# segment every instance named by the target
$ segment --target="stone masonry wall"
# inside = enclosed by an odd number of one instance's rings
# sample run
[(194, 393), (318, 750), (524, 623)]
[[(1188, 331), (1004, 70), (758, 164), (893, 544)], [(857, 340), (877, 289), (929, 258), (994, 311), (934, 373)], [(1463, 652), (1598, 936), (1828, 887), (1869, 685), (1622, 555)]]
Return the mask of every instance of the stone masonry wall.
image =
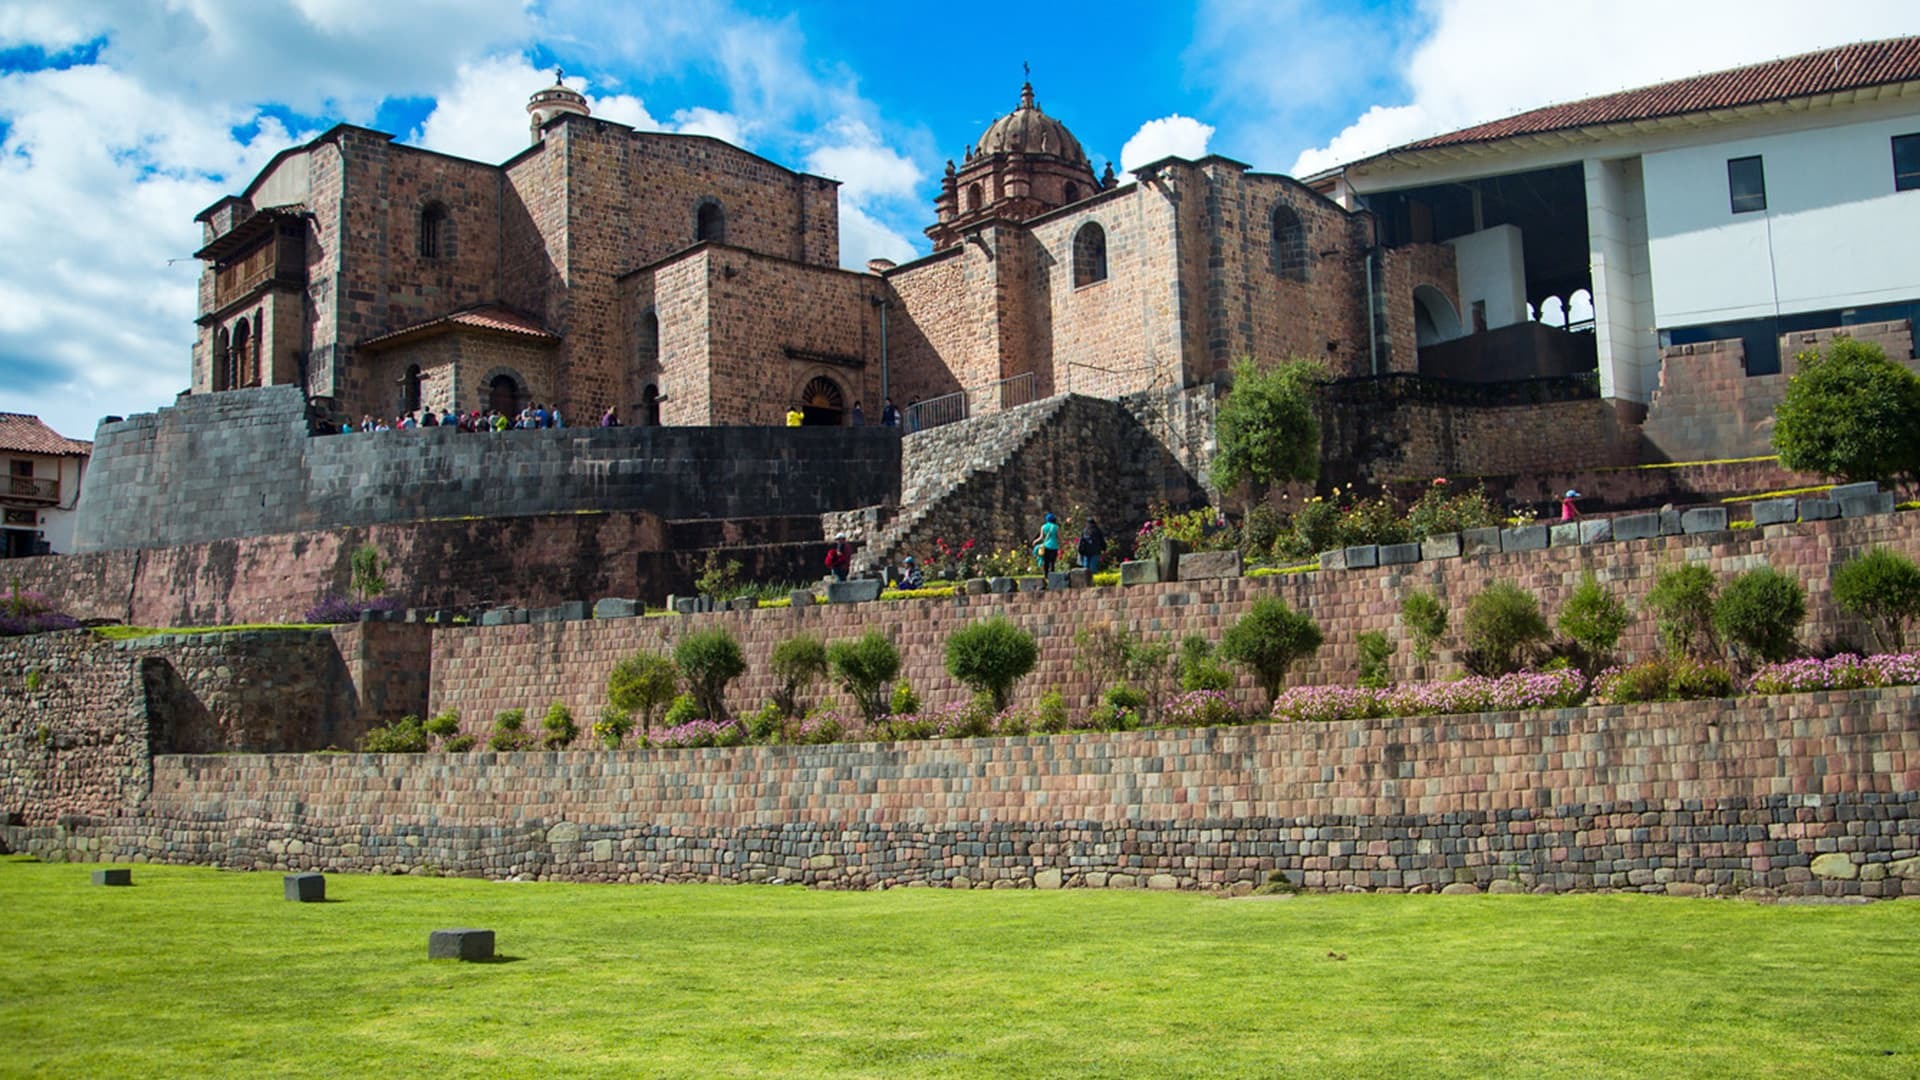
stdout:
[(898, 434), (884, 429), (587, 427), (481, 435), (441, 428), (309, 438), (298, 388), (266, 388), (184, 398), (174, 407), (100, 427), (80, 507), (76, 546), (81, 552), (188, 544), (214, 539), (444, 517), (506, 517), (579, 511), (645, 510), (668, 518), (781, 516), (860, 507), (890, 501), (898, 492)]
[(1248, 888), (1276, 869), (1308, 887), (1431, 891), (1445, 886), (1546, 891), (1604, 888), (1695, 895), (1759, 888), (1826, 895), (1920, 895), (1920, 730), (1909, 721), (1920, 691), (1898, 690), (1391, 721), (927, 743), (701, 750), (441, 755), (157, 757), (147, 804), (110, 815), (0, 830), (0, 841), (51, 858), (185, 862), (247, 869), (405, 872), (619, 881), (786, 881), (840, 889), (896, 886)]
[(0, 822), (31, 825), (49, 824), (74, 813), (112, 818), (135, 809), (148, 795), (151, 784), (148, 722), (138, 658), (83, 631), (0, 639)]
[(1374, 486), (1397, 480), (1455, 476), (1525, 474), (1636, 464), (1639, 432), (1623, 421), (1611, 403), (1598, 399), (1497, 407), (1422, 401), (1387, 393), (1376, 400), (1322, 404), (1322, 485), (1356, 482)]

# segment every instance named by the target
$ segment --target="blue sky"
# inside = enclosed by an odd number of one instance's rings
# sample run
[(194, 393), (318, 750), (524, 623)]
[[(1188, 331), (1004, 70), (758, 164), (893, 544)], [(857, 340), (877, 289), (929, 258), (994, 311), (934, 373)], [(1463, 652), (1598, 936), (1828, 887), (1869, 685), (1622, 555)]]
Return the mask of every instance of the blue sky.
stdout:
[(1016, 102), (1026, 62), (1043, 108), (1067, 122), (1096, 162), (1125, 167), (1168, 154), (1222, 153), (1267, 170), (1305, 174), (1394, 144), (1541, 105), (1855, 40), (1920, 33), (1920, 3), (1884, 0), (1818, 5), (1792, 0), (1381, 0), (1343, 3), (1290, 0), (1020, 6), (575, 0), (8, 0), (0, 4), (0, 410), (37, 412), (64, 433), (87, 438), (99, 416), (154, 409), (187, 385), (197, 273), (195, 212), (245, 183), (275, 152), (342, 120), (377, 127), (415, 144), (497, 162), (525, 144), (524, 100), (561, 64), (601, 115), (643, 127), (715, 134), (787, 165), (841, 179), (842, 260), (919, 253), (942, 165)]

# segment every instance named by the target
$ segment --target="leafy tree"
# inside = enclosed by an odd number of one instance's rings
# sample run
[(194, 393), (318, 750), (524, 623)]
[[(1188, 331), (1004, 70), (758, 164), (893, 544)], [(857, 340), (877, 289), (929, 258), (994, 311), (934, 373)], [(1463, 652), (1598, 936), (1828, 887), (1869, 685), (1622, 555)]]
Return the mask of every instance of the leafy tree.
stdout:
[(1716, 582), (1711, 570), (1699, 565), (1683, 565), (1661, 572), (1647, 596), (1645, 605), (1655, 613), (1657, 631), (1664, 650), (1672, 657), (1711, 659), (1718, 651), (1713, 616)]
[(1288, 670), (1297, 660), (1314, 654), (1323, 642), (1321, 630), (1309, 615), (1292, 611), (1284, 601), (1276, 597), (1265, 597), (1255, 601), (1247, 613), (1223, 634), (1219, 655), (1222, 659), (1241, 664), (1251, 671), (1271, 702), (1278, 697)]
[(738, 642), (730, 631), (715, 627), (687, 634), (675, 647), (674, 662), (686, 680), (690, 691), (707, 718), (717, 721), (725, 717), (724, 694), (727, 685), (746, 670), (746, 664)]
[(883, 712), (883, 697), (898, 674), (901, 664), (901, 656), (897, 647), (888, 636), (877, 630), (871, 630), (856, 640), (836, 642), (826, 650), (826, 657), (836, 677), (854, 700), (869, 725)]
[(1383, 632), (1368, 631), (1359, 634), (1356, 640), (1358, 655), (1359, 685), (1371, 689), (1384, 689), (1390, 683), (1390, 660), (1396, 648)]
[(1811, 350), (1795, 356), (1799, 366), (1775, 412), (1773, 444), (1783, 468), (1820, 473), (1850, 481), (1891, 479), (1920, 475), (1920, 375), (1888, 358), (1879, 345), (1838, 337), (1823, 354)]
[(498, 752), (509, 752), (527, 749), (531, 744), (531, 737), (524, 731), (525, 709), (517, 708), (503, 711), (496, 715), (493, 731), (488, 740), (488, 749)]
[(1905, 651), (1908, 627), (1920, 618), (1920, 567), (1904, 555), (1882, 548), (1876, 547), (1842, 565), (1831, 577), (1831, 590), (1834, 601), (1842, 610), (1866, 621), (1878, 647), (1898, 652)]
[(1558, 629), (1577, 649), (1581, 663), (1588, 672), (1597, 672), (1609, 663), (1622, 635), (1633, 619), (1633, 613), (1619, 596), (1601, 585), (1592, 573), (1587, 572), (1562, 606), (1557, 619)]
[(570, 746), (578, 735), (578, 727), (568, 706), (559, 701), (553, 701), (542, 721), (543, 733), (541, 740), (542, 748), (550, 750), (563, 750)]
[(363, 544), (354, 551), (350, 560), (351, 590), (362, 599), (373, 599), (385, 594), (389, 588), (385, 578), (386, 566), (378, 548), (372, 544)]
[(1200, 634), (1191, 634), (1182, 639), (1177, 662), (1180, 686), (1183, 691), (1216, 690), (1225, 691), (1232, 688), (1232, 675), (1215, 662), (1215, 645)]
[(1473, 666), (1491, 674), (1502, 674), (1516, 671), (1523, 667), (1530, 653), (1551, 636), (1535, 596), (1510, 582), (1495, 581), (1469, 601), (1463, 620), (1462, 630), (1464, 642), (1473, 655)]
[(1297, 359), (1263, 368), (1248, 357), (1234, 365), (1232, 388), (1220, 404), (1216, 421), (1218, 450), (1209, 468), (1212, 481), (1224, 492), (1248, 482), (1258, 491), (1277, 483), (1315, 480), (1319, 474), (1320, 431), (1314, 408), (1317, 385), (1327, 380), (1327, 368), (1320, 361)]
[(1401, 609), (1403, 621), (1411, 638), (1411, 651), (1420, 668), (1419, 677), (1425, 678), (1425, 666), (1432, 661), (1436, 644), (1446, 633), (1448, 622), (1447, 608), (1431, 591), (1415, 590), (1403, 599)]
[(1101, 689), (1116, 683), (1131, 683), (1148, 691), (1149, 700), (1155, 702), (1166, 696), (1172, 647), (1167, 643), (1150, 641), (1128, 630), (1124, 625), (1104, 622), (1082, 627), (1075, 635), (1075, 667), (1094, 674), (1096, 688)]
[(370, 728), (362, 738), (361, 748), (364, 753), (422, 753), (428, 750), (430, 742), (429, 735), (418, 716), (408, 715), (384, 725)]
[(800, 634), (777, 643), (771, 655), (770, 665), (781, 683), (774, 693), (774, 699), (785, 717), (799, 716), (804, 710), (800, 699), (828, 669), (828, 654), (826, 646), (814, 635)]
[(1768, 566), (1761, 566), (1741, 573), (1732, 579), (1714, 602), (1713, 615), (1714, 626), (1724, 639), (1735, 644), (1765, 662), (1777, 662), (1790, 658), (1797, 649), (1797, 633), (1806, 613), (1804, 589), (1797, 580)]
[(608, 677), (607, 691), (610, 704), (630, 716), (637, 712), (641, 716), (643, 737), (650, 733), (652, 720), (657, 710), (671, 701), (676, 693), (677, 670), (672, 660), (654, 653), (641, 651), (618, 662)]
[(990, 696), (993, 708), (997, 712), (1006, 707), (1016, 683), (1033, 669), (1038, 659), (1038, 648), (1032, 636), (1003, 617), (998, 616), (962, 627), (951, 635), (946, 643), (945, 660), (949, 674), (972, 689)]

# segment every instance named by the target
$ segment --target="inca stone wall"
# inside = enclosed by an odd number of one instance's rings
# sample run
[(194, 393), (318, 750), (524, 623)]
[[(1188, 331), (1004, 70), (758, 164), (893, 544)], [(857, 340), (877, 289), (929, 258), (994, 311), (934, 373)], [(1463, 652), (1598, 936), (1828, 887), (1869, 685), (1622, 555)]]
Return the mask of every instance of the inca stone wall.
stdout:
[(1902, 688), (1764, 699), (1660, 704), (1415, 720), (944, 742), (698, 750), (390, 756), (165, 756), (154, 759), (152, 795), (141, 804), (0, 832), (7, 846), (53, 858), (199, 863), (243, 869), (361, 871), (617, 881), (782, 881), (824, 886), (1249, 888), (1276, 869), (1311, 889), (1566, 891), (1603, 888), (1694, 895), (1761, 889), (1831, 895), (1920, 895), (1920, 730), (1910, 721), (1920, 690)]
[(80, 507), (76, 544), (80, 552), (159, 547), (228, 538), (439, 518), (498, 518), (583, 511), (645, 511), (667, 518), (786, 516), (878, 505), (898, 496), (899, 439), (893, 430), (829, 428), (593, 427), (473, 435), (443, 428), (309, 438), (300, 390), (282, 386), (187, 397), (171, 408), (100, 426)]

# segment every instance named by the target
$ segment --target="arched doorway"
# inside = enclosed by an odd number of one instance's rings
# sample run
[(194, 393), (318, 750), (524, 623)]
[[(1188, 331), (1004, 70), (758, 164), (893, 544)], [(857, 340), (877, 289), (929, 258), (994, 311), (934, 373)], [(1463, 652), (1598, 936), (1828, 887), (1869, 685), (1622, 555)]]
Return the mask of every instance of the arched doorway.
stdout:
[(518, 382), (510, 375), (502, 373), (493, 377), (487, 385), (487, 403), (489, 409), (511, 417), (522, 408), (522, 395)]
[(1444, 295), (1430, 286), (1423, 285), (1415, 288), (1412, 297), (1414, 308), (1416, 345), (1422, 347), (1456, 339), (1462, 336), (1458, 314)]
[(816, 376), (808, 382), (802, 392), (801, 399), (804, 424), (808, 426), (839, 426), (845, 423), (846, 403), (844, 393), (837, 383), (825, 376)]
[(660, 402), (661, 396), (656, 385), (649, 382), (643, 389), (641, 396), (641, 415), (637, 418), (638, 422), (647, 426), (660, 426)]

